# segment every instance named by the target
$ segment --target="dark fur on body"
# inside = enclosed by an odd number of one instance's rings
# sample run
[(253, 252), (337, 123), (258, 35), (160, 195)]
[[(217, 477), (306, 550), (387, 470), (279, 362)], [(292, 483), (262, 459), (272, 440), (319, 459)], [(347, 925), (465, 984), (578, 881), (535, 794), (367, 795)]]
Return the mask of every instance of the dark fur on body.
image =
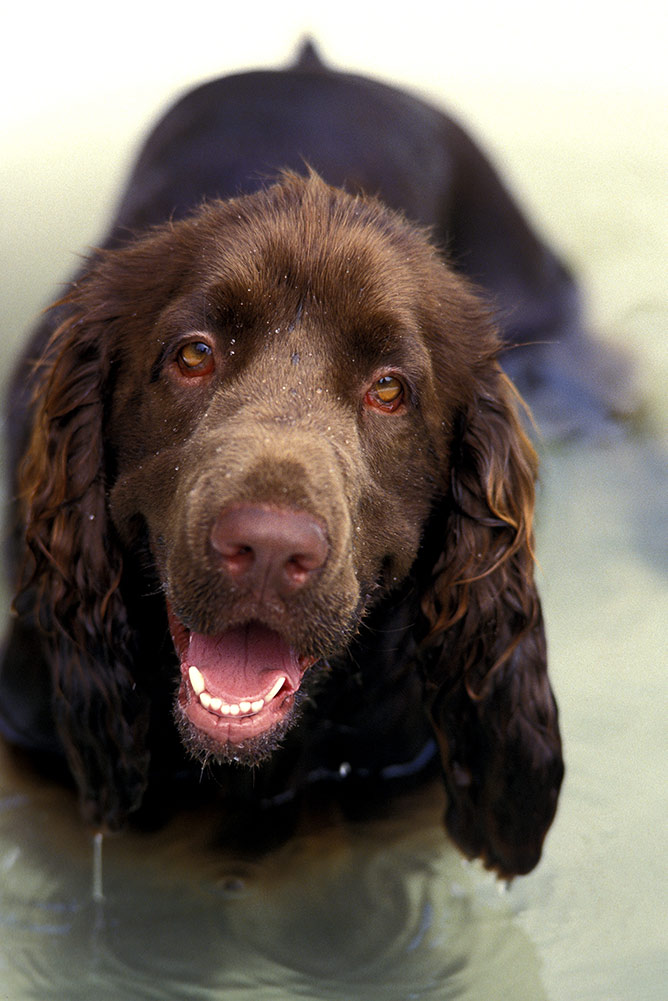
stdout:
[[(446, 823), (459, 848), (506, 876), (534, 867), (555, 811), (563, 770), (556, 706), (548, 683), (543, 622), (534, 580), (532, 523), (537, 459), (517, 417), (517, 394), (498, 364), (502, 345), (491, 311), (421, 229), (386, 206), (401, 207), (412, 220), (443, 224), (456, 257), (499, 299), (517, 304), (505, 337), (524, 342), (573, 315), (570, 278), (530, 231), (486, 161), (450, 119), (389, 88), (327, 71), (306, 55), (298, 67), (279, 74), (249, 74), (217, 81), (188, 96), (159, 125), (142, 154), (105, 250), (98, 251), (34, 337), (14, 383), (12, 400), (21, 500), (12, 560), (25, 568), (0, 675), (0, 718), (10, 740), (41, 752), (64, 752), (89, 822), (115, 829), (186, 768), (178, 730), (189, 752), (203, 760), (254, 765), (252, 796), (264, 803), (279, 802), (323, 776), (381, 778), (421, 761), (435, 734), (448, 796)], [(218, 742), (192, 725), (173, 694), (179, 663), (168, 633), (166, 600), (185, 630), (210, 635), (250, 623), (277, 635), (311, 663), (289, 714), (272, 730), (246, 741)], [(326, 540), (326, 555), (298, 588), (268, 593), (224, 570), (214, 540), (228, 512), (252, 507), (302, 517)], [(184, 343), (207, 343), (214, 366), (202, 379), (185, 375), (175, 362)], [(379, 407), (370, 390), (388, 373), (400, 381), (404, 394), (396, 411)], [(367, 102), (371, 131), (333, 128), (347, 119), (351, 93)], [(262, 172), (298, 165), (304, 155), (318, 172), (284, 173), (268, 188), (256, 183)], [(27, 363), (40, 361), (27, 394)], [(381, 200), (342, 187), (379, 193)]]

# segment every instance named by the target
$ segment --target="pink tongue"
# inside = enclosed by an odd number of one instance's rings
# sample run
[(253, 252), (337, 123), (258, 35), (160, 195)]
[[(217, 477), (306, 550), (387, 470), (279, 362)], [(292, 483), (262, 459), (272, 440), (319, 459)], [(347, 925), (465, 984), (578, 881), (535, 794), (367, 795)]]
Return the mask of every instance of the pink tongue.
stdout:
[(259, 624), (251, 624), (231, 629), (214, 637), (196, 633), (191, 633), (187, 656), (187, 664), (196, 666), (204, 677), (207, 690), (213, 695), (235, 701), (250, 697), (261, 697), (267, 693), (280, 676), (284, 676), (294, 691), (299, 685), (302, 673), (297, 655), (277, 633)]

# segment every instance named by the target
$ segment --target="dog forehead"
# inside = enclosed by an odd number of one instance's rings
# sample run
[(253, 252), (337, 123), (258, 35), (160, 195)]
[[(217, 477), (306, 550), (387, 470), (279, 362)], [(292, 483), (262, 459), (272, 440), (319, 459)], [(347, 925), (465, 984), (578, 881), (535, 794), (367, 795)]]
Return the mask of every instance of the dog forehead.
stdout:
[(411, 284), (383, 251), (363, 240), (358, 246), (321, 245), (308, 247), (294, 246), (287, 240), (275, 246), (254, 248), (250, 254), (236, 248), (226, 255), (205, 293), (208, 307), (227, 321), (245, 325), (264, 323), (268, 329), (277, 322), (292, 327), (309, 316), (327, 318), (344, 328), (352, 324), (375, 328), (380, 317), (393, 323), (410, 322), (410, 293), (396, 285)]
[(325, 184), (316, 174), (307, 178), (287, 175), (279, 183), (253, 194), (211, 206), (197, 217), (195, 226), (202, 273), (216, 275), (220, 288), (242, 300), (246, 295), (256, 300), (293, 297), (301, 302), (307, 294), (312, 301), (337, 302), (352, 311), (371, 300), (375, 309), (409, 302), (430, 271), (436, 253), (426, 234), (375, 199), (352, 195)]
[(394, 309), (391, 304), (372, 297), (350, 293), (347, 299), (340, 287), (331, 297), (317, 295), (296, 285), (282, 291), (260, 288), (255, 296), (253, 289), (240, 292), (236, 299), (228, 295), (208, 297), (210, 312), (218, 314), (210, 325), (217, 333), (229, 374), (246, 372), (250, 364), (256, 376), (260, 373), (267, 387), (276, 381), (303, 384), (310, 379), (325, 379), (329, 385), (340, 384), (341, 388), (363, 381), (382, 369), (395, 368), (419, 378), (432, 372), (431, 355), (416, 319), (405, 307)]
[(301, 252), (239, 261), (235, 272), (216, 276), (204, 293), (206, 325), (225, 336), (240, 358), (250, 350), (265, 355), (279, 353), (290, 358), (293, 364), (310, 356), (345, 367), (347, 362), (365, 367), (386, 361), (401, 364), (406, 356), (428, 363), (428, 352), (418, 309), (415, 285), (410, 288), (411, 296), (398, 288), (405, 276), (396, 274), (392, 282), (389, 267), (370, 265), (364, 254), (341, 252), (326, 254), (314, 252), (309, 256)]

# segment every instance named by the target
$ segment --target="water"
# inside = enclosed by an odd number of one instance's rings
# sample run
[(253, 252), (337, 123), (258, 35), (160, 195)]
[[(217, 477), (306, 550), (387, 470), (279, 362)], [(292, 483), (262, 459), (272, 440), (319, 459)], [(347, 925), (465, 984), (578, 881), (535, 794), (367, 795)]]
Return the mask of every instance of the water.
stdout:
[(403, 801), (403, 813), (351, 828), (331, 817), (261, 862), (240, 862), (211, 844), (216, 821), (205, 813), (187, 815), (159, 834), (104, 839), (104, 900), (97, 900), (91, 890), (94, 845), (78, 821), (71, 798), (36, 782), (18, 766), (2, 761), (4, 795), (0, 817), (1, 918), (0, 967), (15, 999), (162, 998), (240, 999), (327, 998), (386, 999), (477, 998), (505, 984), (515, 998), (547, 998), (540, 981), (538, 951), (514, 916), (518, 902), (512, 894), (500, 895), (493, 878), (464, 863), (444, 841), (439, 822), (441, 795), (437, 788)]
[[(648, 418), (643, 430), (615, 441), (545, 447), (537, 529), (540, 578), (549, 635), (552, 679), (560, 702), (568, 771), (556, 821), (539, 868), (500, 895), (492, 876), (463, 862), (441, 832), (442, 792), (437, 785), (402, 800), (390, 815), (350, 827), (336, 816), (315, 815), (294, 840), (268, 859), (243, 864), (215, 844), (216, 819), (205, 811), (185, 813), (159, 833), (105, 838), (100, 859), (68, 793), (37, 778), (4, 750), (0, 755), (0, 997), (4, 1001), (189, 999), (238, 1001), (463, 999), (473, 1001), (658, 1001), (666, 995), (665, 757), (666, 625), (668, 621), (665, 445), (668, 305), (663, 285), (665, 217), (660, 215), (661, 150), (627, 142), (627, 136), (653, 115), (648, 102), (615, 106), (615, 122), (579, 96), (565, 107), (541, 103), (542, 122), (559, 121), (563, 136), (542, 128), (514, 134), (512, 115), (523, 121), (530, 97), (515, 94), (515, 101), (480, 104), (499, 144), (511, 136), (509, 162), (519, 186), (588, 280), (594, 318), (609, 340), (630, 344), (637, 358)], [(95, 236), (88, 213), (96, 158), (42, 157), (24, 144), (13, 175), (10, 241), (2, 248), (6, 290), (2, 330), (19, 332), (68, 268), (52, 247), (77, 249)], [(66, 170), (88, 170), (83, 200), (67, 202), (81, 217), (53, 218), (38, 197), (56, 198)], [(53, 170), (45, 186), (36, 169)]]

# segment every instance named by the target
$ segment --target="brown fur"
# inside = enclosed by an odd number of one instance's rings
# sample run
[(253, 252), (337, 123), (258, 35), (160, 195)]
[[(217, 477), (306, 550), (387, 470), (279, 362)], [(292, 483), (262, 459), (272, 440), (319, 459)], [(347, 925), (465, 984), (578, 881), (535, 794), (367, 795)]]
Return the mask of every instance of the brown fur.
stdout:
[[(178, 668), (167, 634), (163, 595), (189, 629), (212, 634), (239, 623), (262, 622), (320, 665), (308, 670), (303, 688), (311, 696), (270, 750), (280, 767), (267, 782), (268, 798), (309, 783), (319, 769), (336, 766), (341, 749), (358, 773), (378, 773), (420, 749), (427, 717), (437, 736), (448, 794), (447, 825), (463, 851), (508, 876), (534, 867), (555, 809), (563, 770), (555, 704), (547, 679), (543, 624), (533, 576), (532, 522), (536, 457), (518, 421), (516, 394), (498, 366), (498, 334), (478, 296), (443, 261), (423, 232), (369, 197), (352, 197), (311, 176), (284, 175), (276, 184), (246, 197), (207, 204), (188, 219), (156, 228), (124, 248), (97, 253), (62, 305), (65, 317), (53, 335), (38, 373), (32, 434), (20, 477), (30, 558), (18, 610), (45, 630), (42, 671), (52, 679), (58, 733), (90, 820), (116, 828), (139, 804), (168, 743), (165, 707)], [(329, 548), (325, 565), (294, 596), (271, 602), (223, 574), (209, 541), (219, 511), (248, 502), (306, 513), (325, 527)], [(211, 377), (185, 383), (174, 374), (173, 356), (184, 338), (200, 332), (214, 344), (215, 369)], [(366, 405), (367, 389), (386, 370), (402, 376), (406, 405), (391, 414)]]

